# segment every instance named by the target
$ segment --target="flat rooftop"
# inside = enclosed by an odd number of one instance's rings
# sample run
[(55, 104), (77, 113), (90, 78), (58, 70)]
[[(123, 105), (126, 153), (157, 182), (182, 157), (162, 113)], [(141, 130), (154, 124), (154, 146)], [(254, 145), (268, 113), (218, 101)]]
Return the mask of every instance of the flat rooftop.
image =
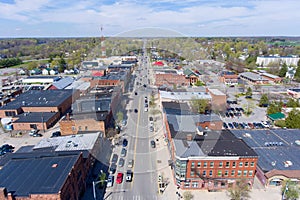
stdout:
[(66, 100), (70, 97), (71, 97), (74, 91), (75, 90), (30, 90), (26, 92), (21, 94), (13, 101), (5, 105), (0, 108), (1, 110), (18, 109), (22, 107), (56, 107), (60, 105)]
[(52, 118), (52, 117), (57, 114), (54, 112), (26, 112), (28, 113), (23, 113), (17, 116), (16, 115), (17, 120), (14, 121), (14, 123), (27, 123), (31, 122), (40, 123), (46, 122)]
[(33, 149), (34, 150), (40, 149), (43, 148), (50, 148), (50, 147), (55, 149), (55, 151), (69, 151), (88, 150), (92, 150), (98, 137), (99, 137), (101, 133), (91, 133), (89, 134), (81, 134), (66, 136), (47, 138), (42, 139)]
[[(300, 170), (300, 161), (299, 157), (300, 153), (300, 130), (294, 129), (277, 129), (273, 130), (232, 130), (232, 132), (236, 137), (240, 138), (258, 154), (259, 158), (258, 162), (258, 166), (265, 172), (275, 169), (280, 170)], [(293, 164), (290, 166), (285, 166), (286, 161), (289, 161)]]
[(187, 101), (195, 99), (211, 99), (211, 95), (207, 93), (203, 92), (173, 92), (159, 91), (160, 95), (160, 98), (163, 99), (178, 100), (187, 100)]
[[(27, 197), (31, 194), (58, 194), (65, 182), (69, 174), (79, 158), (79, 153), (71, 155), (57, 155), (46, 153), (26, 153), (26, 156), (22, 157), (23, 156), (17, 155), (20, 157), (9, 160), (0, 171), (0, 187), (6, 187), (8, 192), (13, 192), (14, 196), (21, 197)], [(54, 167), (54, 163), (56, 166)]]

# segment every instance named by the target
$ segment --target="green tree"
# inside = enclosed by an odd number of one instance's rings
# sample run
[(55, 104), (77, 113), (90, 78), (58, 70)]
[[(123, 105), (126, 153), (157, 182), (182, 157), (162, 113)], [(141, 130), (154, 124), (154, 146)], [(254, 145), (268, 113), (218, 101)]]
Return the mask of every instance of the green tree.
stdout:
[(252, 96), (252, 91), (251, 87), (248, 87), (245, 95), (248, 96)]
[[(299, 64), (294, 75), (294, 78), (297, 79), (295, 80), (299, 82), (300, 80), (300, 67)], [(299, 59), (299, 61), (300, 61), (300, 60)]]
[(192, 200), (194, 198), (193, 194), (189, 191), (185, 191), (183, 194), (183, 196), (184, 200)]
[(195, 83), (193, 84), (196, 86), (204, 86), (205, 84), (199, 80)]
[(272, 102), (268, 107), (267, 112), (268, 116), (269, 114), (273, 114), (276, 113), (281, 112), (282, 108), (281, 104), (280, 103)]
[(286, 105), (288, 106), (286, 107), (291, 107), (296, 108), (294, 107), (299, 107), (300, 105), (298, 100), (295, 100), (291, 98), (290, 97)]
[(286, 75), (287, 70), (288, 72), (288, 68), (285, 62), (281, 67), (279, 71), (279, 74), (277, 74), (281, 77), (285, 77)]
[(99, 188), (103, 188), (104, 187), (106, 182), (105, 183), (106, 179), (106, 173), (105, 173), (101, 170), (100, 174), (99, 174), (98, 178), (100, 182), (99, 183)]
[(116, 115), (117, 117), (116, 121), (118, 125), (122, 120), (123, 120), (124, 116), (123, 112), (119, 111), (119, 113), (118, 111)]
[(193, 111), (201, 114), (205, 113), (206, 110), (210, 110), (211, 108), (211, 107), (208, 100), (206, 99), (199, 99), (193, 98), (195, 99), (192, 99), (191, 103)]
[(259, 106), (263, 106), (269, 104), (269, 100), (267, 94), (263, 94), (261, 97), (259, 104)]
[(298, 199), (299, 197), (299, 191), (300, 193), (299, 185), (297, 183), (293, 182), (289, 179), (287, 180), (285, 180), (282, 185), (281, 190), (283, 197), (287, 200), (291, 200)]
[(290, 112), (289, 112), (288, 116), (285, 121), (287, 129), (288, 128), (299, 129), (300, 127), (300, 111), (299, 111), (295, 109), (294, 109)]
[(246, 179), (244, 178), (236, 181), (236, 185), (228, 190), (229, 194), (228, 193), (229, 197), (233, 200), (241, 200), (241, 199), (245, 200), (249, 198), (250, 198), (250, 188), (248, 183)]
[(27, 65), (27, 69), (30, 70), (34, 69), (38, 67), (38, 63), (36, 62), (29, 62)]

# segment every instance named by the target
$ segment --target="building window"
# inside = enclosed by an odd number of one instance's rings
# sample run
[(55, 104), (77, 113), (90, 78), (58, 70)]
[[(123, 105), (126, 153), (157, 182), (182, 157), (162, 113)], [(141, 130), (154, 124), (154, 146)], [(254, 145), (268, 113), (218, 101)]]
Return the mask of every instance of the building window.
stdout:
[(180, 178), (185, 178), (185, 173), (181, 172), (180, 174)]
[(247, 176), (248, 171), (246, 170), (243, 171), (243, 176)]
[(15, 111), (5, 111), (5, 116), (10, 117), (15, 117), (16, 115)]
[(191, 171), (190, 174), (192, 177), (196, 175), (195, 174), (194, 171)]
[(81, 131), (81, 126), (80, 127), (79, 125), (78, 130)]
[(253, 167), (254, 167), (254, 162), (251, 162), (250, 166)]
[(220, 170), (218, 170), (218, 175), (219, 177), (222, 176), (222, 171)]
[(210, 169), (209, 176), (213, 176), (213, 171), (211, 170)]
[(198, 182), (192, 182), (192, 187), (194, 188), (198, 188)]
[(72, 126), (72, 131), (75, 131), (76, 129), (76, 127), (74, 126)]
[(204, 162), (204, 166), (206, 169), (207, 165), (207, 162)]
[(252, 177), (253, 175), (253, 171), (251, 169), (248, 174), (248, 176)]
[(222, 168), (223, 166), (223, 162), (219, 162), (219, 168)]
[(190, 187), (190, 183), (189, 182), (185, 182), (184, 185), (185, 188), (189, 188)]
[(202, 174), (205, 178), (206, 175), (206, 173), (205, 169), (202, 173)]
[(234, 176), (235, 174), (235, 170), (232, 170), (231, 172), (231, 176)]
[(88, 129), (88, 126), (85, 126), (85, 131), (89, 130)]
[(228, 176), (228, 170), (226, 170), (224, 174), (226, 176)]
[(238, 170), (238, 176), (241, 176), (242, 172), (241, 170)]
[(249, 163), (250, 162), (245, 162), (245, 167), (248, 167)]
[(225, 182), (221, 182), (221, 186), (223, 189), (226, 185), (226, 183)]
[(236, 162), (233, 162), (232, 164), (232, 168), (233, 166), (235, 169), (236, 165)]
[(191, 168), (194, 168), (195, 167), (195, 163), (193, 161), (191, 164)]
[(214, 166), (214, 162), (210, 162), (210, 167), (213, 168)]
[(197, 165), (197, 167), (201, 167), (201, 162), (198, 162)]
[(239, 167), (243, 167), (243, 162), (239, 162)]
[(228, 168), (230, 164), (230, 162), (226, 162), (226, 168)]

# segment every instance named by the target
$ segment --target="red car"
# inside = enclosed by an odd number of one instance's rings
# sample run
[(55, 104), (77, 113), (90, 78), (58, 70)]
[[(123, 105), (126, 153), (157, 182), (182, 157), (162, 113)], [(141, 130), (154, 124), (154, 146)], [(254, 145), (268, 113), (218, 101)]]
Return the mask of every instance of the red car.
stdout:
[(119, 184), (121, 184), (123, 180), (123, 173), (120, 173), (120, 171), (117, 175), (116, 183)]

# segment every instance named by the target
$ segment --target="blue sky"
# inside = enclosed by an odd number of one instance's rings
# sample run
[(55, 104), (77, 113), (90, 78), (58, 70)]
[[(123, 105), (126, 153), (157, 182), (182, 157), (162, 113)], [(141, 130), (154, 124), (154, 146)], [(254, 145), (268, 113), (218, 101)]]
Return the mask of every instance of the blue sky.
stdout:
[(137, 0), (121, 0), (117, 1), (105, 0), (0, 0), (0, 37), (68, 37), (97, 36), (101, 35), (99, 27), (103, 26), (103, 33), (107, 36), (116, 36), (120, 35), (131, 36), (141, 36), (149, 34), (151, 28), (161, 30), (150, 34), (157, 34), (157, 36), (172, 34), (172, 33), (185, 36), (300, 36), (300, 1), (296, 0), (288, 0), (284, 1), (274, 0), (168, 0), (147, 0), (143, 1)]

